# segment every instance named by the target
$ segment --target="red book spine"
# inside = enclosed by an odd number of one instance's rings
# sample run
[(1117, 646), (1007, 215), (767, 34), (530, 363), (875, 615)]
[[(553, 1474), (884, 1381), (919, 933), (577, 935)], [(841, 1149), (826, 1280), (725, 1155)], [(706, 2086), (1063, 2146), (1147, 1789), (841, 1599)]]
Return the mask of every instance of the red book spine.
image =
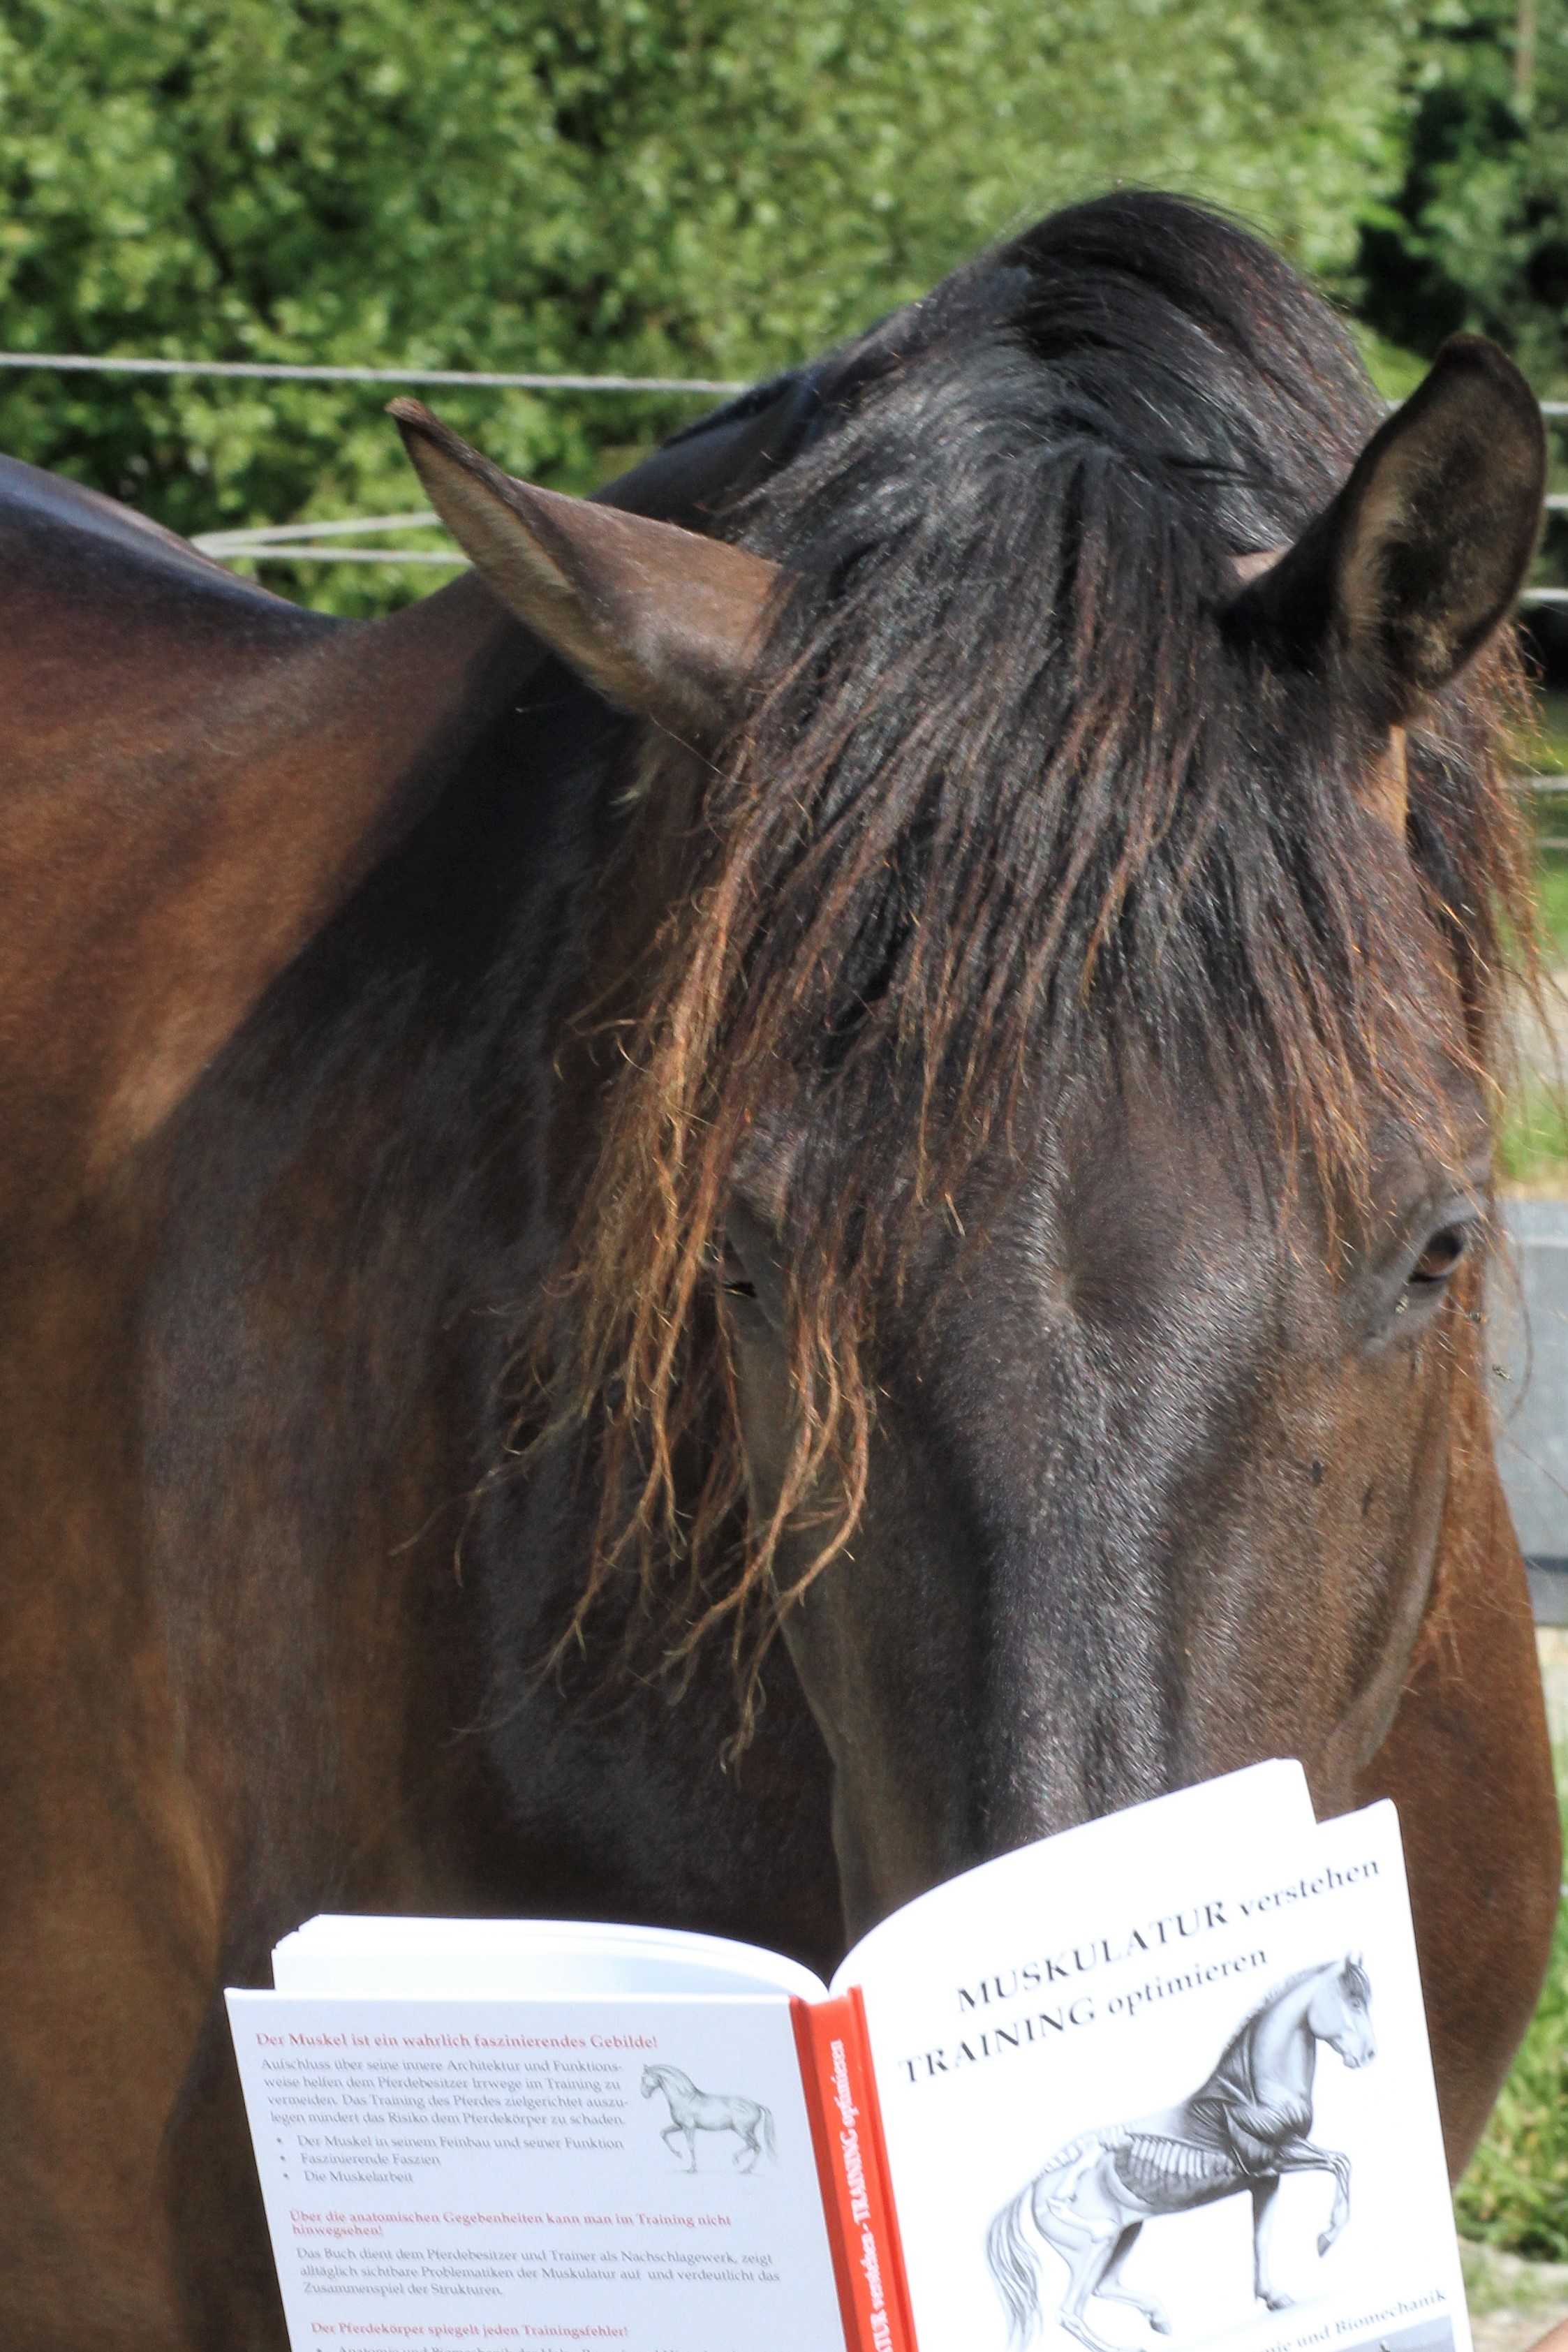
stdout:
[(855, 1992), (815, 2006), (795, 2000), (792, 2011), (848, 2352), (917, 2352), (877, 2095), (859, 1995)]

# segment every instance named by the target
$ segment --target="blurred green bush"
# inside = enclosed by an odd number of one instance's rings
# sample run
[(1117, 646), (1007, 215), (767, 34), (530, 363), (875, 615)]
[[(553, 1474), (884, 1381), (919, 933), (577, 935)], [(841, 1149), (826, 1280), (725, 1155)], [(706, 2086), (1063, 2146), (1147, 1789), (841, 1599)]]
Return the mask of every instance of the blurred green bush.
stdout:
[[(807, 354), (915, 293), (1010, 223), (1120, 179), (1197, 190), (1257, 219), (1310, 268), (1350, 268), (1367, 198), (1400, 185), (1413, 0), (0, 0), (0, 345), (17, 349), (751, 378)], [(0, 446), (123, 496), (182, 531), (396, 509), (418, 503), (375, 391), (38, 375), (0, 377)], [(582, 488), (695, 410), (691, 401), (443, 394), (441, 409), (513, 470)], [(412, 581), (367, 570), (300, 580), (338, 609), (368, 609), (408, 593)]]

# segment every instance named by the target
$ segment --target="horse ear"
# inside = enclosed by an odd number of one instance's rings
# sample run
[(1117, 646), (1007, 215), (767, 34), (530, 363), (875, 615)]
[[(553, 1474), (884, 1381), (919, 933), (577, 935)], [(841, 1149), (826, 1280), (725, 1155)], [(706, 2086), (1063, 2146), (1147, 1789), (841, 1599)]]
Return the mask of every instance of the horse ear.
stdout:
[(781, 577), (780, 567), (744, 551), (672, 526), (524, 484), (503, 473), (416, 401), (400, 399), (390, 404), (408, 454), (434, 507), (504, 604), (608, 700), (693, 741), (710, 743), (728, 730), (742, 707), (770, 601)]
[(1539, 533), (1546, 477), (1546, 440), (1539, 405), (1520, 372), (1500, 350), (1481, 337), (1458, 334), (1444, 345), (1423, 384), (1370, 440), (1340, 494), (1289, 550), (1246, 585), (1231, 609), (1236, 621), (1261, 631), (1298, 659), (1314, 661), (1331, 646), (1345, 659), (1373, 721), (1393, 728), (1411, 717), (1464, 667), (1500, 627), (1525, 577)]

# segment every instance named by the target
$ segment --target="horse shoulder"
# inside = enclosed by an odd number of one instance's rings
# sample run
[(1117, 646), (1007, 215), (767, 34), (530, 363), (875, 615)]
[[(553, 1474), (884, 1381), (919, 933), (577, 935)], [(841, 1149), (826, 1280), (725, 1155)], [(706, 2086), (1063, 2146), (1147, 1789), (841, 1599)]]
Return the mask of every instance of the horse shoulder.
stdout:
[[(24, 1176), (100, 1173), (163, 1121), (279, 973), (440, 793), (485, 721), (508, 705), (542, 656), (476, 580), (466, 579), (384, 622), (349, 625), (309, 614), (239, 582), (126, 509), (13, 462), (0, 465), (0, 682), (8, 719), (0, 761), (0, 891), (7, 912), (0, 954), (0, 1100), (6, 1109), (12, 1197)], [(16, 1166), (22, 1135), (33, 1145), (26, 1171)]]
[[(301, 1786), (348, 1746), (311, 1628), (268, 1579), (246, 1580), (234, 1541), (186, 1564), (171, 1608), (159, 1531), (168, 1499), (147, 1467), (149, 1341), (162, 1209), (141, 1163), (121, 1181), (121, 1156), (180, 1099), (274, 976), (441, 781), (528, 648), (477, 583), (368, 629), (321, 620), (246, 586), (121, 509), (24, 467), (0, 464), (0, 684), (7, 717), (0, 754), (0, 1277), (5, 1305), (0, 1380), (24, 1406), (0, 1419), (0, 1632), (6, 1731), (0, 1763), (0, 1870), (12, 1895), (0, 1943), (0, 2006), (8, 2020), (0, 2089), (0, 2276), (66, 2275), (110, 2277), (120, 2324), (142, 2341), (167, 2341), (174, 2266), (202, 2246), (250, 2274), (253, 2191), (213, 1992), (257, 1966), (234, 1928), (264, 1942), (278, 1892), (255, 1862), (236, 1887), (230, 1856), (278, 1843), (249, 1825), (272, 1784), (256, 1759), (289, 1746), (275, 1716), (254, 1747), (233, 1735), (233, 1690), (205, 1696), (182, 1653), (241, 1661), (240, 1689), (268, 1698), (272, 1659), (294, 1643), (281, 1687), (329, 1723), (291, 1752)], [(232, 1483), (247, 1511), (222, 1503), (213, 1332), (188, 1315), (170, 1345), (188, 1376), (182, 1436), (163, 1474), (185, 1495), (209, 1497), (224, 1538), (277, 1500), (277, 1477)], [(292, 1839), (278, 1874), (322, 1886), (352, 1830), (325, 1805), (279, 1802)], [(441, 1907), (392, 1855), (388, 1907)], [(170, 2158), (170, 2117), (201, 2139)], [(237, 1780), (225, 1752), (253, 1759)], [(388, 1812), (384, 1774), (372, 1828)], [(182, 2236), (174, 2211), (201, 2210)]]

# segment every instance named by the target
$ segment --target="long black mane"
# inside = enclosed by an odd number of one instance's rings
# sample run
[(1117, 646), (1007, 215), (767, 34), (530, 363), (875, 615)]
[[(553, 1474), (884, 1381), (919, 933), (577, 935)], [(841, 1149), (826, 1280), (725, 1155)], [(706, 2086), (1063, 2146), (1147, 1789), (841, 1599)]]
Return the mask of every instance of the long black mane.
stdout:
[[(957, 278), (824, 370), (818, 394), (832, 425), (732, 519), (737, 534), (787, 564), (799, 582), (773, 646), (773, 686), (711, 819), (721, 857), (743, 862), (763, 921), (811, 942), (787, 961), (792, 983), (810, 958), (834, 997), (832, 1034), (865, 1026), (873, 1055), (884, 1040), (873, 1004), (896, 998), (899, 1044), (919, 1053), (928, 1086), (956, 1087), (1020, 990), (1028, 1028), (1103, 1029), (1112, 998), (1164, 1045), (1224, 1031), (1270, 1099), (1295, 1093), (1310, 1136), (1331, 1106), (1312, 1099), (1314, 1055), (1365, 1076), (1364, 953), (1401, 956), (1405, 915), (1369, 903), (1362, 777), (1369, 742), (1332, 676), (1281, 677), (1225, 626), (1239, 559), (1289, 544), (1339, 486), (1382, 414), (1348, 332), (1279, 257), (1225, 217), (1169, 197), (1129, 194), (1070, 209)], [(1454, 696), (1418, 745), (1413, 847), (1458, 927), (1470, 994), (1479, 1002), (1498, 960), (1494, 917), (1515, 877), (1507, 855), (1518, 836), (1484, 774), (1499, 680), (1491, 674)], [(745, 961), (749, 992), (782, 960)], [(756, 1024), (790, 1019), (776, 999)]]
[(1332, 661), (1294, 668), (1237, 623), (1237, 559), (1285, 547), (1327, 503), (1378, 421), (1380, 409), (1345, 328), (1284, 261), (1225, 216), (1166, 196), (1121, 194), (1065, 211), (965, 270), (816, 371), (799, 450), (731, 512), (724, 527), (789, 570), (752, 715), (708, 793), (691, 888), (667, 922), (570, 1274), (578, 1337), (567, 1381), (584, 1404), (616, 1382), (610, 1440), (641, 1499), (609, 1541), (699, 1554), (740, 1493), (736, 1449), (720, 1442), (701, 1503), (678, 1500), (675, 1450), (724, 1387), (724, 1368), (701, 1302), (727, 1197), (770, 1157), (788, 1165), (775, 1204), (793, 1278), (790, 1334), (804, 1427), (784, 1502), (716, 1605), (762, 1591), (782, 1523), (831, 1455), (848, 1496), (819, 1557), (847, 1541), (864, 1475), (870, 1404), (862, 1363), (879, 1288), (1053, 1092), (1057, 1077), (1137, 1042), (1288, 1167), (1305, 1156), (1331, 1194), (1357, 1192), (1375, 1100), (1432, 1125), (1423, 1014), (1436, 951), (1458, 975), (1458, 1049), (1485, 1066), (1504, 937), (1528, 933), (1519, 824), (1498, 766), (1511, 669), (1496, 655), (1450, 689), (1412, 737), (1408, 845), (1435, 921), (1412, 921), (1408, 871), (1366, 803), (1373, 736)]

